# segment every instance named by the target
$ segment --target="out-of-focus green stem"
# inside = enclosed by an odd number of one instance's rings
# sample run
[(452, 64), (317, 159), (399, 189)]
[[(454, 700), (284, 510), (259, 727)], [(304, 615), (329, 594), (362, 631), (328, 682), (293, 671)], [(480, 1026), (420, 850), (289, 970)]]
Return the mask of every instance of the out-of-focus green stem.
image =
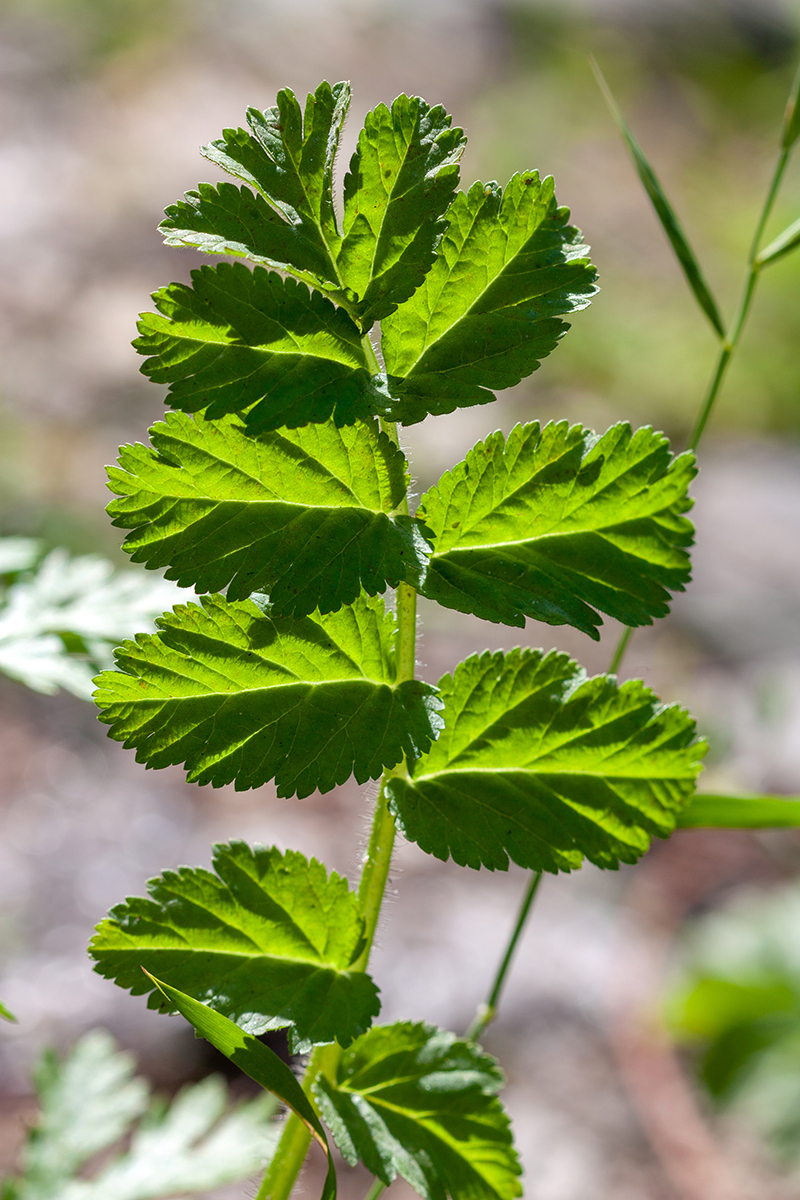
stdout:
[(525, 893), (516, 922), (499, 967), (487, 1001), (480, 1005), (475, 1017), (465, 1036), (475, 1042), (485, 1029), (495, 1018), (500, 997), (516, 946), (522, 933), (538, 889), (542, 876), (542, 871), (533, 873)]

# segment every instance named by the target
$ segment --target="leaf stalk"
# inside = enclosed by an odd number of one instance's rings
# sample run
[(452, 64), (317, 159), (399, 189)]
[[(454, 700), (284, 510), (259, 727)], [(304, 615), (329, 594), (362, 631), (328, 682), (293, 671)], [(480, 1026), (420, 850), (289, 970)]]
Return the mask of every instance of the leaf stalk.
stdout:
[(542, 870), (533, 873), (527, 887), (514, 928), (503, 956), (487, 1001), (479, 1006), (476, 1015), (465, 1036), (468, 1040), (476, 1041), (496, 1016), (499, 1001), (516, 947), (525, 925), (534, 901), (542, 876)]

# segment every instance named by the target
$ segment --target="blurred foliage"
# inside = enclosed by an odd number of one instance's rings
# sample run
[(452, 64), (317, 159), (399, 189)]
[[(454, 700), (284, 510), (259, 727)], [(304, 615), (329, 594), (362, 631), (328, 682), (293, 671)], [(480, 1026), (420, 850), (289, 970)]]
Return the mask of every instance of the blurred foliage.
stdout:
[(667, 1024), (675, 1037), (692, 1048), (699, 1079), (715, 1104), (737, 1115), (770, 1143), (781, 1159), (800, 1168), (800, 924), (800, 886), (794, 884), (767, 895), (740, 895), (727, 907), (696, 920), (683, 937), (676, 977), (666, 1001)]

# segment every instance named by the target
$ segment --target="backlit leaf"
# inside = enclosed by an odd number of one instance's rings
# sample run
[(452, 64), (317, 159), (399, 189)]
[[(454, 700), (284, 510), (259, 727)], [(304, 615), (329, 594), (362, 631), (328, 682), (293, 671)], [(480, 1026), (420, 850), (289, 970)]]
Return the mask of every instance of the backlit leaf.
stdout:
[(448, 212), (448, 227), (432, 269), (411, 299), (382, 323), (382, 345), (393, 403), (392, 416), (406, 424), (416, 423), (430, 413), (447, 413), (458, 407), (492, 402), (494, 389), (509, 388), (534, 371), (570, 327), (561, 318), (587, 306), (596, 291), (594, 267), (589, 263), (579, 231), (567, 224), (569, 212), (556, 204), (552, 177), (541, 180), (536, 170), (515, 175), (504, 190), (496, 184), (474, 184), (467, 193), (458, 193)]
[(183, 763), (191, 781), (218, 786), (233, 782), (238, 790), (257, 787), (274, 778), (280, 796), (306, 796), (316, 789), (325, 792), (354, 775), (362, 783), (406, 757), (414, 759), (427, 748), (439, 727), (437, 689), (414, 679), (395, 686), (394, 618), (384, 612), (383, 601), (363, 599), (335, 613), (295, 620), (273, 618), (250, 600), (233, 604), (218, 596), (177, 608), (159, 620), (160, 633), (125, 643), (117, 652), (117, 670), (100, 675), (95, 698), (111, 737), (137, 749), (137, 760), (157, 768)]
[(339, 426), (374, 413), (378, 394), (369, 373), (358, 328), (343, 310), (301, 283), (257, 267), (252, 271), (240, 263), (201, 268), (192, 272), (193, 285), (172, 284), (153, 295), (159, 313), (143, 313), (134, 347), (147, 358), (140, 369), (154, 382), (170, 384), (168, 404), (188, 412), (204, 411), (210, 419), (234, 412), (243, 416), (249, 432), (259, 432), (333, 418)]
[(436, 246), (447, 223), (442, 219), (458, 184), (458, 164), (466, 142), (462, 129), (451, 128), (451, 119), (440, 105), (432, 107), (419, 98), (400, 95), (388, 109), (383, 103), (367, 114), (344, 184), (343, 238), (337, 262), (342, 282), (358, 296), (356, 307), (363, 329), (390, 313), (416, 290), (434, 261)]
[(674, 829), (678, 812), (693, 791), (706, 744), (696, 740), (694, 723), (684, 709), (664, 704), (639, 680), (618, 685), (614, 676), (588, 677), (576, 663), (557, 651), (515, 650), (472, 656), (440, 681), (446, 728), (428, 753), (414, 767), (412, 780), (391, 779), (387, 785), (392, 808), (405, 835), (430, 854), (475, 868), (508, 869), (509, 858), (524, 868), (554, 872), (579, 868), (584, 858), (604, 868), (635, 862), (647, 849), (653, 836), (665, 837)]
[(356, 600), (362, 588), (372, 596), (403, 579), (414, 584), (424, 572), (429, 548), (415, 520), (389, 515), (406, 493), (406, 459), (393, 442), (371, 422), (338, 429), (330, 422), (248, 438), (236, 417), (221, 418), (215, 422), (174, 412), (151, 429), (151, 448), (138, 445), (122, 447), (118, 468), (110, 468), (110, 488), (121, 496), (107, 508), (115, 525), (134, 530), (123, 543), (133, 560), (153, 568), (168, 567), (167, 577), (203, 592), (228, 588), (228, 599), (241, 600), (255, 591), (268, 592), (275, 616), (305, 616), (317, 608), (326, 613)]
[(519, 1162), (513, 1147), (508, 1119), (496, 1096), (505, 1081), (496, 1063), (476, 1046), (425, 1024), (400, 1023), (376, 1028), (357, 1040), (343, 1055), (334, 1083), (321, 1076), (314, 1088), (320, 1110), (342, 1154), (351, 1165), (361, 1160), (370, 1172), (388, 1186), (400, 1174), (427, 1200), (509, 1200), (521, 1194)]
[(666, 615), (671, 591), (682, 591), (691, 574), (687, 548), (693, 541), (693, 525), (682, 515), (690, 506), (686, 491), (696, 472), (691, 453), (672, 458), (667, 439), (646, 426), (632, 434), (630, 426), (621, 422), (599, 437), (583, 427), (551, 422), (542, 429), (537, 422), (514, 428), (507, 439), (498, 431), (475, 447), (422, 498), (417, 512), (435, 536), (435, 548), (422, 589), (424, 594), (445, 606), (510, 625), (523, 626), (527, 616), (555, 625), (568, 623), (597, 639), (602, 612), (632, 627)]
[(365, 973), (351, 970), (363, 947), (363, 920), (357, 899), (343, 878), (292, 850), (282, 854), (275, 847), (250, 847), (239, 841), (214, 847), (213, 871), (183, 867), (148, 882), (149, 898), (131, 898), (115, 907), (100, 925), (89, 948), (98, 972), (137, 995), (149, 992), (149, 1007), (172, 1011), (149, 974), (209, 1005), (252, 1034), (289, 1026), (294, 1045), (339, 1040), (343, 1046), (368, 1028), (380, 1009), (376, 986)]

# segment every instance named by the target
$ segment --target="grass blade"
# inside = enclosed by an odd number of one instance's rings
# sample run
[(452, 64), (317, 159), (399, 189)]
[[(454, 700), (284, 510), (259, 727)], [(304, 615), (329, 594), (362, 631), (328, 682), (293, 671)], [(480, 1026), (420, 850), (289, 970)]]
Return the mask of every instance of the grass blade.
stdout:
[(782, 134), (782, 145), (785, 150), (791, 149), (800, 135), (800, 64), (798, 66), (787, 103)]
[(789, 226), (758, 254), (756, 262), (760, 267), (774, 262), (788, 254), (800, 245), (800, 218)]
[(713, 827), (722, 828), (771, 828), (800, 826), (800, 797), (760, 796), (733, 796), (706, 794), (695, 794), (678, 817), (677, 826), (681, 828)]
[(596, 61), (592, 58), (591, 63), (594, 74), (620, 132), (627, 146), (639, 178), (649, 197), (658, 218), (670, 242), (696, 300), (720, 338), (724, 339), (725, 331), (718, 307), (677, 217), (642, 149), (630, 130)]
[(17, 1019), (0, 1001), (0, 1018), (13, 1023), (17, 1023)]

